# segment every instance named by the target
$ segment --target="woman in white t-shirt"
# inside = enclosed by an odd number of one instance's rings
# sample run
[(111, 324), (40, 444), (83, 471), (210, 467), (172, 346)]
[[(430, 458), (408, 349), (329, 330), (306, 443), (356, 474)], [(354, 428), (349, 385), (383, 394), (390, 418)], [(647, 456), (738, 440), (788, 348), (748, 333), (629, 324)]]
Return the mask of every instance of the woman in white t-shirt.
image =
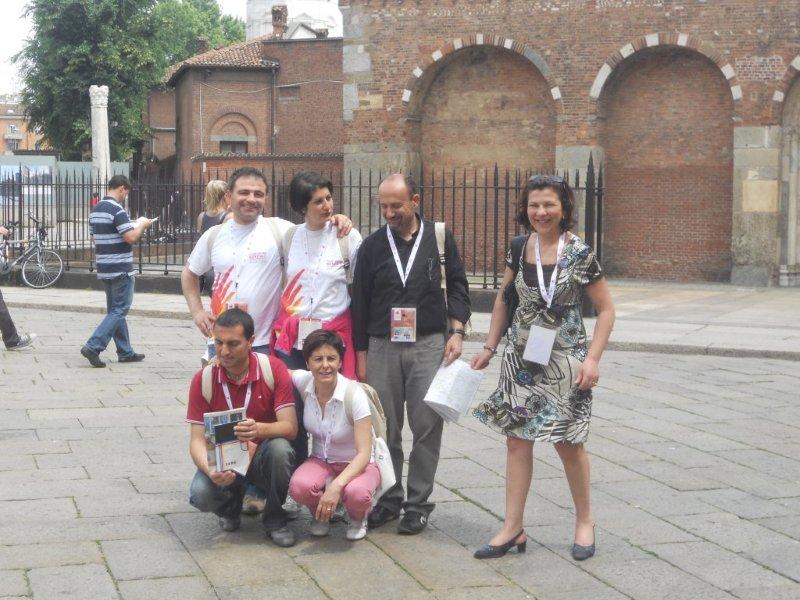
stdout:
[[(305, 428), (312, 436), (312, 455), (296, 469), (289, 483), (289, 494), (298, 502), (308, 507), (313, 517), (309, 532), (315, 536), (328, 536), (331, 517), (340, 501), (344, 504), (350, 521), (346, 536), (350, 540), (362, 539), (366, 535), (367, 519), (375, 492), (380, 483), (380, 473), (372, 458), (372, 424), (369, 400), (359, 384), (338, 373), (345, 352), (342, 340), (335, 332), (319, 329), (306, 336), (302, 352), (310, 370), (292, 370), (293, 384), (304, 397), (305, 407), (303, 420)], [(347, 414), (347, 402), (351, 403), (350, 419)]]
[(284, 237), (283, 252), (286, 274), (286, 285), (281, 296), (280, 311), (273, 326), (274, 334), (273, 351), (291, 368), (305, 368), (301, 350), (303, 338), (310, 332), (320, 328), (337, 332), (342, 337), (345, 348), (341, 373), (355, 380), (355, 355), (352, 343), (352, 326), (348, 281), (354, 269), (357, 252), (362, 240), (360, 233), (354, 227), (346, 237), (338, 239), (336, 228), (330, 224), (330, 217), (334, 214), (333, 187), (331, 180), (317, 173), (305, 171), (297, 174), (292, 180), (289, 187), (290, 202), (294, 210), (304, 215), (304, 223), (289, 231)]

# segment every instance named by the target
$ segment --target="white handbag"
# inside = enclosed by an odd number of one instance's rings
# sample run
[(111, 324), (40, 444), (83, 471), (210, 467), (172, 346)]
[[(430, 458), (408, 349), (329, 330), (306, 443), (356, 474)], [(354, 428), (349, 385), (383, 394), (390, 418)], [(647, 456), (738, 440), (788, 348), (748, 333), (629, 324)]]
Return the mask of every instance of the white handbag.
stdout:
[(384, 494), (396, 484), (396, 479), (392, 461), (388, 446), (384, 440), (376, 435), (373, 429), (373, 455), (374, 461), (380, 473), (381, 480), (374, 496), (374, 504)]

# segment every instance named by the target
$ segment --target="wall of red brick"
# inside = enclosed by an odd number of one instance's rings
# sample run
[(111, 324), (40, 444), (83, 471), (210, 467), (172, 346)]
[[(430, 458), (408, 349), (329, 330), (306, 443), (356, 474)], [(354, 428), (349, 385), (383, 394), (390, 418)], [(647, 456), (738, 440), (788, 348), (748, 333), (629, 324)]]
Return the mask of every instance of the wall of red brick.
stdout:
[(609, 81), (599, 113), (601, 120), (601, 143), (606, 153), (606, 198), (604, 215), (605, 265), (608, 273), (614, 276), (727, 281), (730, 277), (731, 257), (733, 102), (724, 78), (716, 66), (704, 57), (684, 50), (657, 48), (637, 53), (619, 69)]
[[(175, 89), (168, 88), (160, 89), (153, 89), (148, 97), (146, 119), (152, 135), (149, 151), (150, 155), (158, 160), (162, 160), (175, 155), (176, 142), (175, 137)], [(164, 131), (169, 128), (173, 131)]]

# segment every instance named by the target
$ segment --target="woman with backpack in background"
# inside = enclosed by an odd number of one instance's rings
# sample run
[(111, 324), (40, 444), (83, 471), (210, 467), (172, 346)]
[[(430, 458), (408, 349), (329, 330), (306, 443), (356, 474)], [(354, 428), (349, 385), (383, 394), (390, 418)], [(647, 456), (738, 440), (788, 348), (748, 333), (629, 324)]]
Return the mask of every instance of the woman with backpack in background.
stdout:
[(350, 540), (359, 540), (366, 536), (368, 515), (381, 480), (379, 468), (373, 460), (373, 430), (371, 402), (361, 385), (339, 373), (345, 352), (343, 341), (337, 333), (321, 329), (310, 333), (305, 340), (302, 353), (309, 370), (292, 370), (293, 384), (304, 398), (304, 427), (312, 436), (312, 455), (296, 469), (289, 483), (289, 494), (299, 503), (308, 507), (313, 517), (310, 527), (311, 535), (317, 537), (328, 536), (331, 519), (340, 501), (344, 504), (350, 523), (345, 537)]
[[(491, 428), (507, 436), (506, 511), (503, 526), (497, 534), (473, 555), (480, 559), (500, 557), (515, 545), (519, 553), (525, 551), (527, 538), (523, 528), (523, 514), (532, 476), (534, 442), (552, 442), (563, 463), (575, 507), (576, 521), (572, 555), (575, 560), (585, 560), (595, 553), (594, 525), (590, 503), (589, 459), (584, 444), (588, 436), (592, 402), (592, 388), (599, 380), (599, 362), (610, 335), (614, 320), (614, 308), (608, 286), (596, 257), (589, 246), (569, 231), (574, 225), (574, 195), (566, 180), (553, 176), (536, 176), (529, 179), (520, 197), (517, 220), (530, 234), (512, 239), (501, 287), (495, 300), (489, 331), (483, 350), (472, 358), (471, 368), (484, 369), (496, 353), (501, 338), (508, 329), (508, 341), (503, 352), (499, 385), (495, 392), (475, 409), (474, 415)], [(583, 296), (588, 296), (598, 313), (591, 346), (587, 348), (587, 339), (581, 315)]]
[[(210, 228), (232, 218), (232, 213), (229, 212), (225, 196), (227, 186), (226, 182), (219, 180), (210, 180), (206, 187), (204, 199), (204, 211), (198, 214), (196, 221), (197, 230), (201, 236)], [(214, 272), (212, 268), (210, 271), (201, 276), (201, 293), (206, 292), (210, 295), (214, 279)]]
[(289, 230), (284, 236), (282, 254), (286, 283), (281, 299), (280, 311), (273, 325), (273, 351), (290, 368), (305, 368), (302, 352), (303, 339), (312, 331), (320, 328), (337, 332), (343, 340), (345, 347), (341, 372), (350, 379), (355, 379), (355, 355), (352, 343), (352, 322), (348, 287), (362, 237), (355, 227), (347, 236), (338, 239), (336, 227), (329, 222), (334, 213), (333, 184), (331, 180), (315, 172), (305, 171), (296, 174), (289, 185), (290, 203), (293, 209), (304, 216), (304, 223)]

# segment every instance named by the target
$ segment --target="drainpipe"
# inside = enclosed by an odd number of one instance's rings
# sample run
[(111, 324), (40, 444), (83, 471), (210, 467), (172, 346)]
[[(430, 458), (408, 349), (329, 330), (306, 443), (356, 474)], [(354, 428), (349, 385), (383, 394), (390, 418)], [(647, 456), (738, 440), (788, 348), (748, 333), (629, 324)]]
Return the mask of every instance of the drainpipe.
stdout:
[(787, 223), (787, 266), (793, 266), (797, 264), (797, 234), (798, 202), (798, 192), (800, 192), (800, 137), (797, 132), (793, 132), (790, 139), (790, 169)]

